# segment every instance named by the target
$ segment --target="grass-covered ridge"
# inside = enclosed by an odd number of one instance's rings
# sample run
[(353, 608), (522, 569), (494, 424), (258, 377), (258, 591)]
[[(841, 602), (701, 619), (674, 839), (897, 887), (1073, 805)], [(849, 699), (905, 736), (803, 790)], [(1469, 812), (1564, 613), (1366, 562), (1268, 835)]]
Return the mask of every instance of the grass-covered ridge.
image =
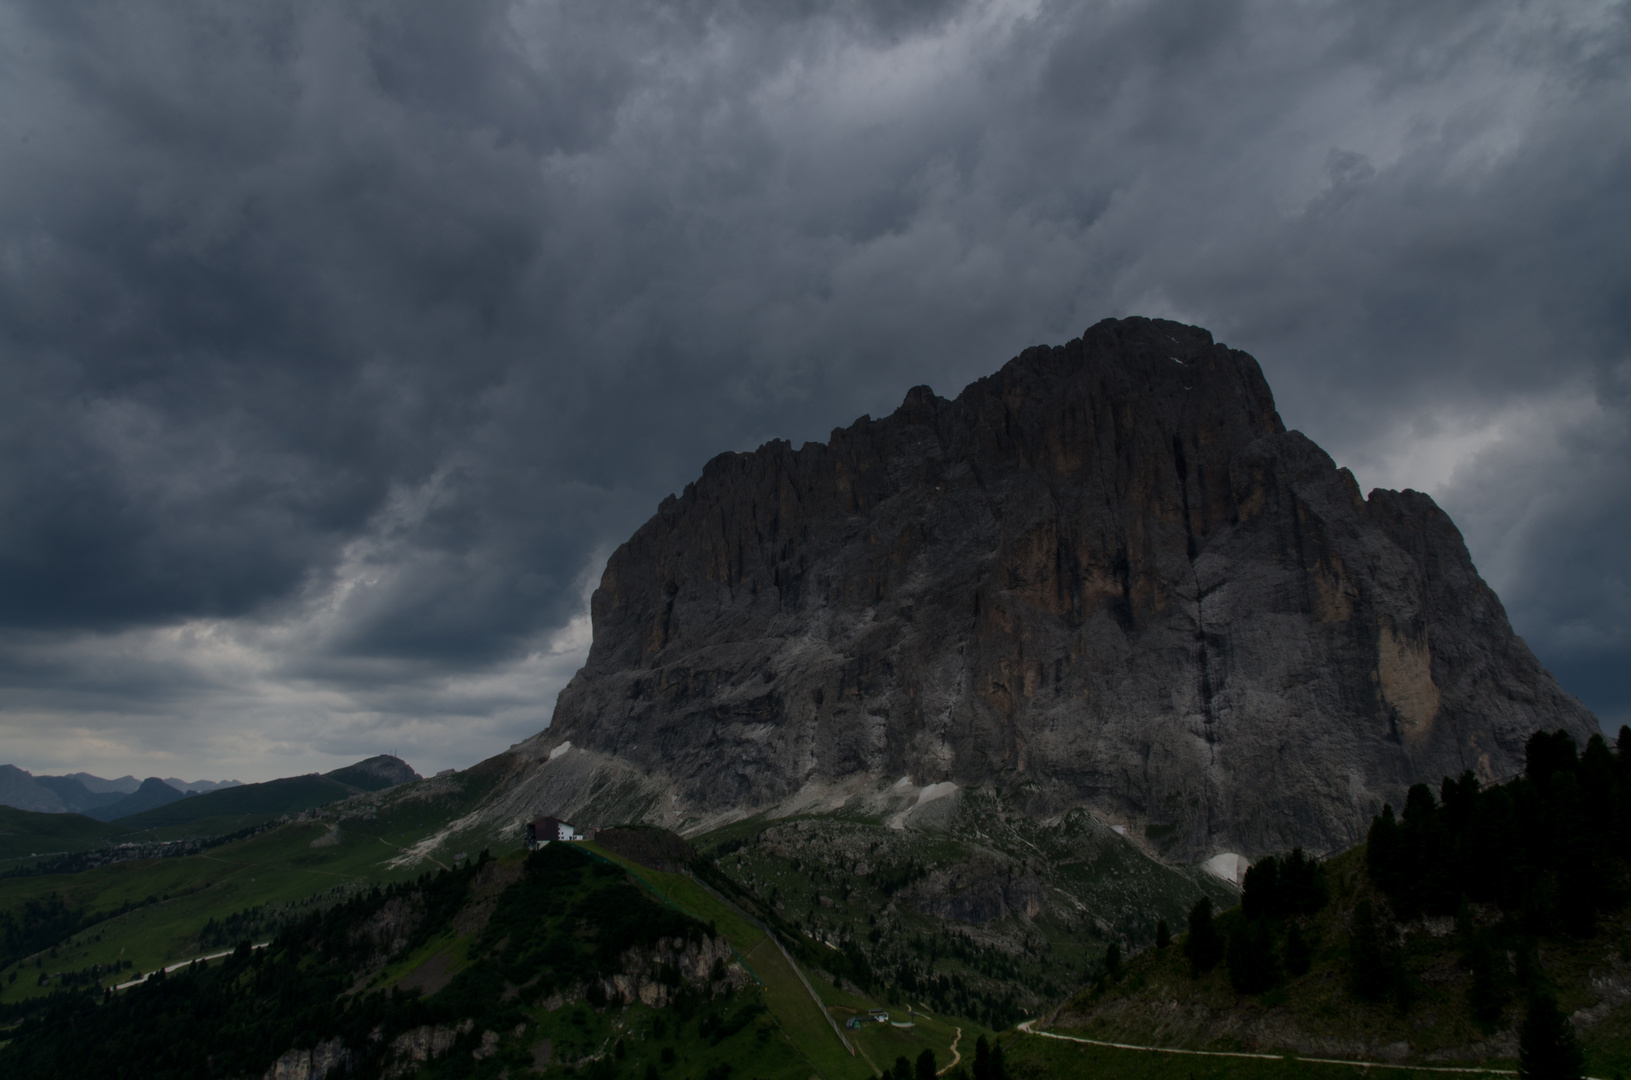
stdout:
[(79, 814), (37, 813), (0, 805), (0, 872), (45, 856), (89, 850), (121, 837), (129, 831), (116, 824), (100, 822)]
[(114, 821), (132, 832), (218, 820), (234, 823), (233, 827), (312, 809), (356, 795), (362, 790), (323, 775), (291, 777), (223, 789), (188, 797)]
[[(405, 850), (462, 813), (491, 786), (490, 779), (473, 770), (465, 776), (428, 781), (391, 792), (359, 797), (323, 812), (321, 819), (294, 820), (194, 854), (131, 859), (88, 869), (0, 877), (0, 1016), (13, 1016), (83, 975), (131, 970), (146, 971), (221, 947), (223, 928), (230, 925), (263, 940), (292, 920), (374, 886), (397, 884), (448, 862), (403, 859)], [(73, 815), (28, 815), (32, 818), (70, 819)], [(111, 827), (80, 818), (80, 822), (99, 828)]]
[[(488, 860), (359, 895), (289, 926), (263, 951), (241, 948), (228, 960), (178, 972), (111, 996), (79, 995), (23, 1023), (0, 1054), (0, 1071), (14, 1078), (104, 1075), (108, 1061), (139, 1063), (143, 1077), (257, 1076), (290, 1051), (339, 1055), (355, 1077), (379, 1076), (398, 1068), (426, 1077), (517, 1075), (538, 1065), (594, 1076), (691, 1075), (779, 1077), (805, 1079), (810, 1068), (764, 1008), (761, 990), (714, 949), (712, 962), (691, 970), (717, 938), (711, 928), (658, 899), (618, 867), (566, 845), (552, 845), (530, 856)], [(629, 998), (605, 990), (614, 972), (631, 977)]]

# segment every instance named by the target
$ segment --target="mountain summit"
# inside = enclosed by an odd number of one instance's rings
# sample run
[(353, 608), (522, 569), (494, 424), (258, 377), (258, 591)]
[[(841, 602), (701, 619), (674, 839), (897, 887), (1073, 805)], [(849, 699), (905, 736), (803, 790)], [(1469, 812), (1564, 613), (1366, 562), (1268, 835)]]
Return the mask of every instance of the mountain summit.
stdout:
[(633, 767), (667, 790), (668, 815), (742, 814), (865, 778), (994, 788), (1035, 815), (1081, 805), (1141, 833), (1168, 858), (1342, 847), (1357, 841), (1385, 799), (1399, 806), (1407, 785), (1469, 770), (1488, 782), (1520, 772), (1525, 738), (1537, 728), (1569, 730), (1582, 742), (1598, 725), (1540, 666), (1476, 571), (1454, 523), (1426, 494), (1377, 490), (1363, 497), (1353, 476), (1301, 433), (1285, 430), (1257, 361), (1193, 326), (1134, 317), (1101, 322), (1064, 347), (1033, 347), (949, 402), (918, 386), (890, 417), (858, 422), (800, 450), (783, 441), (720, 456), (613, 554), (592, 600), (593, 644), (586, 664), (561, 693), (551, 728), (521, 748), (540, 757), (567, 742)]

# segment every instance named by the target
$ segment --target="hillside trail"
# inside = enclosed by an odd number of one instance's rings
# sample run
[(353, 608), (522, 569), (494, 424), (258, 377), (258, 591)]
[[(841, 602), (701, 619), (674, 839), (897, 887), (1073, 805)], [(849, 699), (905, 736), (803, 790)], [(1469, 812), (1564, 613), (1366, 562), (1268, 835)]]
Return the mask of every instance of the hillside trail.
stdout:
[[(1082, 1044), (1133, 1051), (1218, 1058), (1244, 1058), (1277, 1061), (1334, 1065), (1370, 1069), (1389, 1069), (1419, 1072), (1512, 1076), (1518, 1075), (1515, 1070), (1466, 1066), (1439, 1066), (1400, 1064), (1365, 1060), (1309, 1057), (1247, 1052), (1211, 1051), (1145, 1046), (1105, 1041), (1033, 1030), (1034, 1019), (1017, 1024), (1017, 1028), (1025, 1034)], [(1584, 1077), (1583, 1080), (1602, 1080), (1602, 1078)]]
[(936, 1076), (944, 1076), (957, 1066), (961, 1059), (960, 1053), (958, 1048), (963, 1030), (958, 1026), (955, 1031), (954, 1039), (951, 1045), (952, 1059), (945, 1067), (937, 1071)]
[[(172, 963), (152, 972), (146, 973), (126, 982), (114, 985), (112, 989), (116, 991), (121, 990), (144, 983), (154, 974), (161, 970), (166, 974), (198, 962), (206, 962), (231, 955), (237, 950), (229, 949)], [(263, 942), (250, 946), (254, 950), (264, 949), (270, 942)]]

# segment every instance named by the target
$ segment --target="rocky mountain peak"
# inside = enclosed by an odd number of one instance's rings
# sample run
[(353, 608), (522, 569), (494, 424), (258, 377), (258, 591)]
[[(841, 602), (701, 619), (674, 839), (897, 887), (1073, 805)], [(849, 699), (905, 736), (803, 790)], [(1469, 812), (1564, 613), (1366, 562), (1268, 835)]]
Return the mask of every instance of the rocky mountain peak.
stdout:
[(376, 791), (420, 779), (420, 775), (407, 763), (394, 755), (378, 755), (327, 773), (326, 777), (365, 791)]
[(784, 441), (716, 458), (612, 556), (592, 603), (594, 638), (588, 662), (561, 694), (551, 729), (538, 740), (603, 752), (670, 785), (673, 803), (700, 814), (768, 808), (810, 787), (873, 777), (996, 788), (1038, 814), (1084, 805), (1179, 859), (1227, 851), (1328, 850), (1354, 841), (1385, 798), (1398, 804), (1405, 786), (1470, 769), (1490, 781), (1520, 770), (1525, 737), (1538, 727), (1567, 729), (1583, 740), (1597, 725), (1538, 665), (1475, 570), (1455, 524), (1424, 494), (1361, 490), (1313, 441), (1284, 427), (1257, 362), (1194, 326), (1137, 318), (1103, 321), (1066, 346), (1031, 348), (949, 401), (917, 386), (890, 417), (861, 420), (797, 451)]

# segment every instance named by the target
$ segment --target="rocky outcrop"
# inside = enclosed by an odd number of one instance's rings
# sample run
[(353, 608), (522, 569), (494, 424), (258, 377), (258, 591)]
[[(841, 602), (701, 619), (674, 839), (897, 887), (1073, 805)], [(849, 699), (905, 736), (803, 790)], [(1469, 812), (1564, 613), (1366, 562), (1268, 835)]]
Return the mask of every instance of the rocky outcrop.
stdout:
[(1518, 771), (1526, 736), (1541, 727), (1587, 736), (1596, 723), (1538, 664), (1477, 572), (1453, 523), (1425, 494), (1361, 490), (1307, 437), (1284, 428), (1256, 361), (1192, 326), (1133, 318), (1102, 322), (1062, 348), (1032, 348), (949, 402), (918, 386), (893, 415), (835, 431), (827, 444), (771, 442), (753, 453), (720, 455), (612, 556), (592, 603), (594, 638), (588, 662), (561, 694), (551, 729), (517, 750), (537, 760), (566, 740), (666, 789), (667, 818), (754, 811), (860, 775), (998, 789), (1039, 815), (1079, 805), (1160, 838), (1169, 858), (1194, 859), (1219, 851), (1327, 850), (1354, 842), (1385, 799), (1398, 803), (1407, 785), (1470, 769), (1490, 781)]
[(421, 779), (420, 775), (401, 759), (392, 755), (378, 755), (323, 775), (328, 778), (363, 791), (372, 792)]
[(336, 1038), (318, 1044), (310, 1049), (292, 1049), (280, 1057), (264, 1075), (264, 1080), (319, 1080), (351, 1071), (356, 1063), (356, 1055), (346, 1047), (342, 1039)]
[(365, 946), (363, 968), (380, 967), (404, 947), (424, 920), (426, 908), (422, 897), (418, 892), (388, 898), (378, 910), (350, 931), (350, 938), (354, 944)]
[(922, 913), (966, 923), (983, 924), (993, 922), (1012, 912), (1032, 919), (1041, 913), (1045, 897), (1042, 882), (1022, 867), (989, 856), (969, 860), (959, 865), (932, 873), (912, 890), (911, 902)]
[(474, 1019), (466, 1018), (455, 1024), (443, 1025), (427, 1025), (411, 1029), (395, 1037), (391, 1044), (391, 1063), (384, 1072), (387, 1077), (407, 1076), (414, 1073), (418, 1066), (448, 1053), (462, 1036), (469, 1034), (475, 1027)]
[(600, 989), (605, 999), (631, 1002), (638, 1000), (651, 1007), (663, 1007), (671, 1003), (682, 988), (689, 986), (708, 987), (720, 992), (739, 989), (753, 980), (737, 962), (727, 941), (717, 936), (696, 941), (664, 938), (650, 949), (631, 949), (622, 956), (621, 970), (603, 978)]

